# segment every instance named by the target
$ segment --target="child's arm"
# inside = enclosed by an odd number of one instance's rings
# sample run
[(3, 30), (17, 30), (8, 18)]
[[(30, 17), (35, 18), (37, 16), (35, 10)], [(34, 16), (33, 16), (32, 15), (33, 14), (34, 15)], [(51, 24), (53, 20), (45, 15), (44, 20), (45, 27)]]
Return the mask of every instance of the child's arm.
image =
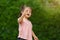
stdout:
[(22, 23), (23, 19), (26, 14), (27, 13), (22, 13), (21, 17), (19, 17), (18, 23)]
[(32, 30), (32, 35), (34, 38), (34, 40), (38, 40), (38, 38)]
[(24, 15), (21, 15), (21, 17), (19, 17), (18, 23), (21, 23), (23, 21)]

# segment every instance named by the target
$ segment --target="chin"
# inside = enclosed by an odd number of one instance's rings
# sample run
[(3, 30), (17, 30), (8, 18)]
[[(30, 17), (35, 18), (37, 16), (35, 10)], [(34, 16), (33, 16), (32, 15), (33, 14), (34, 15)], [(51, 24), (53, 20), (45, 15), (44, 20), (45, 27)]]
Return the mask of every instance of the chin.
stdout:
[(30, 16), (25, 16), (26, 18), (30, 18)]
[(26, 17), (29, 18), (31, 17)]
[(25, 18), (30, 18), (30, 16), (29, 16)]

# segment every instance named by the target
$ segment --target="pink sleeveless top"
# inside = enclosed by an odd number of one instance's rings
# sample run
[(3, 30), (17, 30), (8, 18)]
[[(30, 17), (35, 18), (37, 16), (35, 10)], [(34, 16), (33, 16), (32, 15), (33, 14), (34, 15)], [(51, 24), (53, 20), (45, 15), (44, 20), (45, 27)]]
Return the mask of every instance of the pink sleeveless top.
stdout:
[[(28, 20), (25, 18), (23, 18), (23, 20), (22, 24), (19, 24), (19, 29), (18, 27), (19, 31), (18, 37), (29, 40), (32, 40), (32, 23)], [(18, 20), (19, 20), (19, 19), (18, 18)]]

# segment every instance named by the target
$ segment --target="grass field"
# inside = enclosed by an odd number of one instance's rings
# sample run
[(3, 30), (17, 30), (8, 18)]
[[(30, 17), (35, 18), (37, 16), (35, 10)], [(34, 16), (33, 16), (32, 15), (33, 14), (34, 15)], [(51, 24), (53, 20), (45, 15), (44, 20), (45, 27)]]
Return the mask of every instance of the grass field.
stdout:
[(31, 7), (33, 11), (32, 10), (32, 15), (30, 19), (33, 25), (33, 30), (39, 39), (40, 40), (60, 40), (60, 1), (58, 0), (0, 0), (0, 40), (17, 40), (18, 30), (18, 25), (17, 20), (20, 9), (20, 6), (23, 4), (25, 4)]

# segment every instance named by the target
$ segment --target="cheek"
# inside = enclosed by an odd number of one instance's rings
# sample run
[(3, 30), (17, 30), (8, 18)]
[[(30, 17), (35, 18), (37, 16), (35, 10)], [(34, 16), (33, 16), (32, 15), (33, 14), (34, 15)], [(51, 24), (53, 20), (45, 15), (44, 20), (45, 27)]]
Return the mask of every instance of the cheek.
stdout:
[(28, 15), (31, 16), (31, 15), (32, 14)]

